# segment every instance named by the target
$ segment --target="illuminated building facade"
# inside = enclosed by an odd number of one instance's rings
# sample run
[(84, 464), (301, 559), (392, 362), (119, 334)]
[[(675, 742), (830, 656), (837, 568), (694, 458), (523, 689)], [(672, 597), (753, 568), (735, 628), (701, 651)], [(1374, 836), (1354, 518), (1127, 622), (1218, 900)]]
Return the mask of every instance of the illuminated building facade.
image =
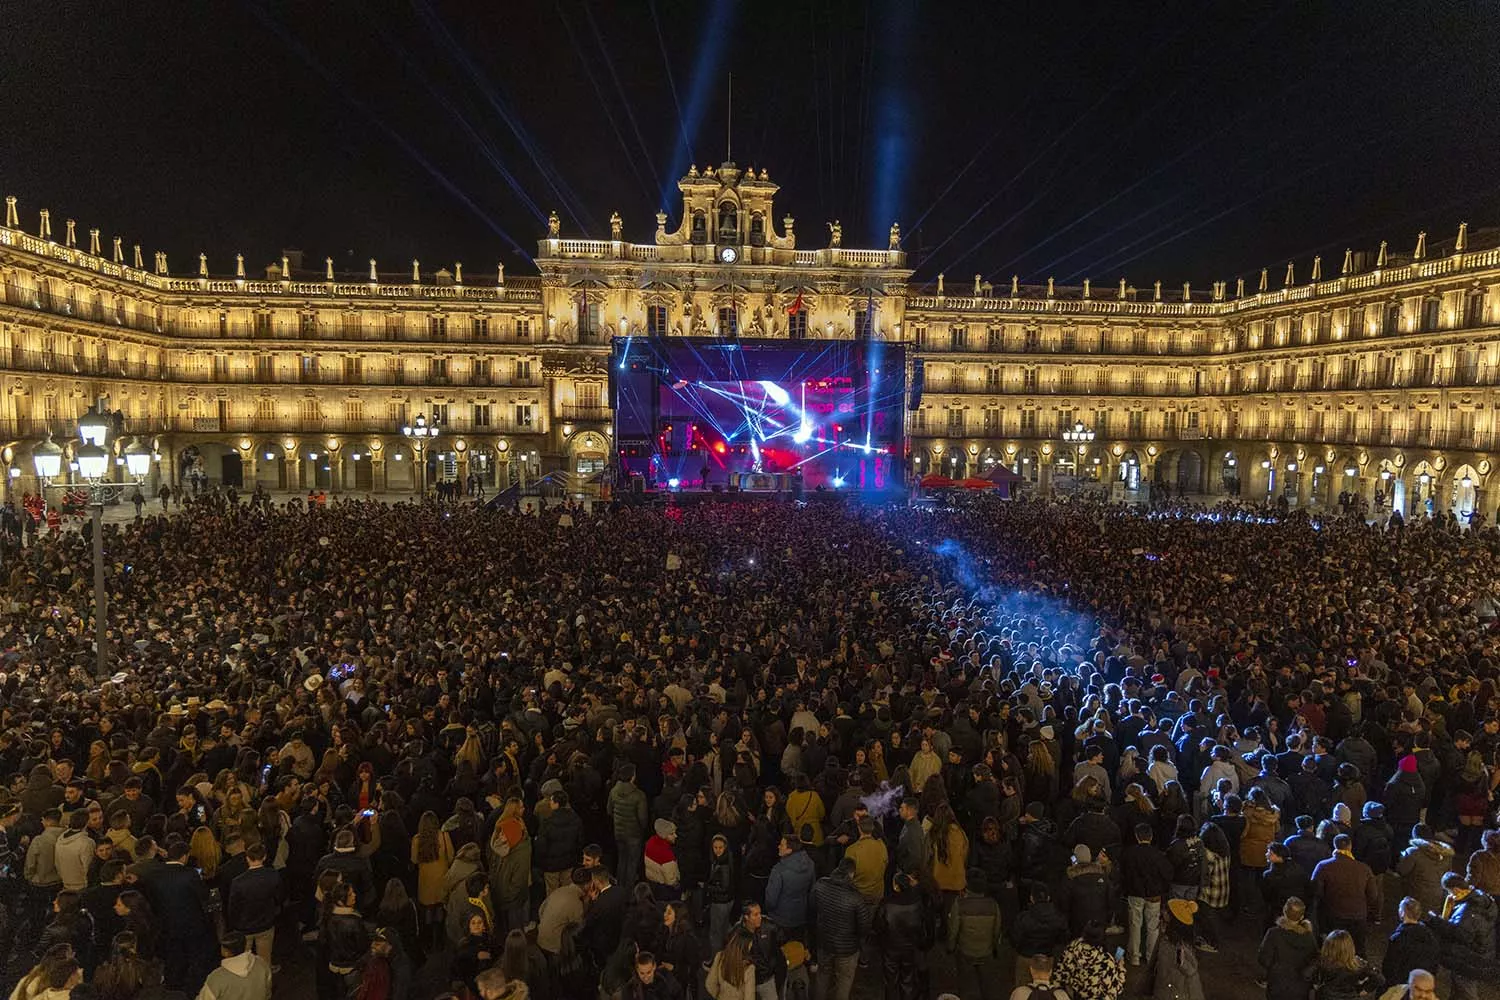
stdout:
[[(679, 218), (658, 214), (652, 243), (627, 243), (617, 214), (608, 240), (565, 239), (555, 216), (537, 247), (538, 278), (452, 265), (350, 274), (304, 262), (295, 251), (250, 276), (241, 258), (227, 276), (202, 258), (186, 273), (92, 229), (81, 244), (72, 220), (54, 229), (47, 211), (23, 229), (13, 197), (0, 230), (0, 452), (14, 492), (35, 489), (30, 452), (49, 433), (64, 444), (82, 412), (101, 396), (125, 418), (126, 432), (162, 455), (155, 480), (190, 474), (274, 490), (411, 491), (423, 477), (402, 428), (421, 414), (443, 429), (425, 450), (426, 480), (478, 475), (490, 490), (558, 470), (580, 491), (590, 490), (611, 459), (607, 360), (614, 335), (881, 339), (907, 342), (925, 390), (909, 421), (912, 472), (963, 476), (1003, 462), (1043, 493), (1098, 482), (1129, 498), (1143, 498), (1151, 484), (1195, 494), (1285, 495), (1299, 505), (1331, 504), (1341, 491), (1390, 496), (1401, 510), (1494, 508), (1489, 479), (1500, 451), (1500, 249), (1475, 249), (1464, 226), (1444, 245), (1419, 237), (1411, 253), (1348, 253), (1337, 268), (1315, 259), (1308, 274), (1202, 288), (1085, 283), (1082, 287), (914, 283), (894, 225), (886, 249), (845, 249), (837, 222), (818, 234), (819, 249), (798, 249), (793, 219), (772, 214), (776, 186), (765, 173), (726, 164), (682, 177)], [(1064, 439), (1082, 424), (1086, 442)]]

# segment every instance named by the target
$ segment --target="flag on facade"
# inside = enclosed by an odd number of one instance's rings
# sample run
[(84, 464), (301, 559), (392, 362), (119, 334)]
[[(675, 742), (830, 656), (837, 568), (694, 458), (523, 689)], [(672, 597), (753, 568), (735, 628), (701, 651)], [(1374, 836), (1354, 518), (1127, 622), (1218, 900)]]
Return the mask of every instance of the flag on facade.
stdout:
[(788, 315), (794, 315), (802, 311), (804, 302), (803, 294), (800, 290), (792, 305), (787, 310)]

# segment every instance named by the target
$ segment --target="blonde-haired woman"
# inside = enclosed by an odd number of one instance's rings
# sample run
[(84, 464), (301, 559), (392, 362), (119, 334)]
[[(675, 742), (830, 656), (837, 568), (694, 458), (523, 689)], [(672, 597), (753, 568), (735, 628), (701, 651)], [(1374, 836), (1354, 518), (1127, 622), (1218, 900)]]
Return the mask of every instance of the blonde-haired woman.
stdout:
[(205, 881), (212, 880), (216, 875), (222, 860), (222, 852), (220, 846), (213, 833), (207, 826), (199, 826), (193, 831), (189, 843), (189, 856)]
[(1383, 976), (1357, 955), (1353, 937), (1346, 930), (1335, 930), (1325, 936), (1316, 962), (1313, 967), (1311, 981), (1317, 1000), (1358, 1000), (1379, 994), (1383, 988)]

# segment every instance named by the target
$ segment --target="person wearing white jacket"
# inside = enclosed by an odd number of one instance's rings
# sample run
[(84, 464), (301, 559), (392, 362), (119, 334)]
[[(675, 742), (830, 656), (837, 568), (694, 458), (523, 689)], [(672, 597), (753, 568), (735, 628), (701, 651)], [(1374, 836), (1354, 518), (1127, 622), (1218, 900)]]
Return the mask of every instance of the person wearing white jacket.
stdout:
[(654, 826), (654, 835), (647, 840), (644, 849), (644, 869), (646, 881), (651, 885), (658, 900), (680, 899), (681, 877), (673, 846), (677, 837), (675, 824), (666, 819), (656, 819)]
[(57, 872), (61, 879), (63, 889), (80, 892), (87, 888), (89, 872), (95, 850), (95, 843), (86, 830), (89, 814), (85, 811), (76, 811), (69, 816), (66, 830), (56, 841), (54, 858)]

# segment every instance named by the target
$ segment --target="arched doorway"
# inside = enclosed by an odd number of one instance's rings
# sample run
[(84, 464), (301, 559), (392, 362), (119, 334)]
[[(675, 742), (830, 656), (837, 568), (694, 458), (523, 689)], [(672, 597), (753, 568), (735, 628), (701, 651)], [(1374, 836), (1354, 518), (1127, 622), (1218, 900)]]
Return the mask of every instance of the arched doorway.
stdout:
[(494, 451), (487, 446), (478, 446), (471, 449), (469, 463), (469, 475), (487, 492), (491, 491), (496, 487), (497, 463)]
[(1041, 461), (1039, 453), (1034, 449), (1023, 449), (1014, 455), (1011, 466), (1011, 471), (1022, 478), (1026, 482), (1034, 485), (1039, 481)]
[(1466, 463), (1455, 470), (1451, 483), (1448, 508), (1463, 524), (1467, 524), (1469, 517), (1476, 511), (1479, 476), (1478, 472)]
[(956, 446), (946, 450), (943, 457), (940, 473), (956, 480), (965, 478), (968, 465), (968, 456), (962, 448)]
[(991, 447), (987, 447), (979, 454), (978, 465), (978, 470), (980, 474), (988, 473), (996, 464), (1000, 462), (1000, 455)]
[(1374, 506), (1378, 509), (1383, 509), (1406, 514), (1406, 490), (1400, 467), (1390, 459), (1381, 460)]
[(1278, 492), (1285, 496), (1290, 505), (1296, 505), (1302, 477), (1305, 471), (1299, 461), (1294, 457), (1288, 456), (1283, 465), (1282, 481)]
[(373, 458), (368, 448), (355, 447), (348, 453), (344, 475), (346, 488), (351, 488), (356, 491), (366, 492), (374, 490)]
[(1184, 450), (1178, 454), (1176, 474), (1176, 486), (1179, 493), (1198, 493), (1204, 491), (1202, 474), (1203, 470), (1203, 462), (1201, 456), (1194, 450)]
[(1411, 490), (1410, 512), (1412, 516), (1431, 516), (1437, 508), (1437, 483), (1440, 477), (1439, 471), (1425, 460), (1418, 463), (1411, 471)]
[(385, 489), (389, 491), (409, 492), (415, 489), (416, 479), (416, 466), (412, 459), (411, 451), (406, 444), (388, 445), (384, 450)]
[(1125, 451), (1119, 458), (1118, 481), (1122, 483), (1127, 491), (1134, 492), (1141, 489), (1141, 467), (1139, 457), (1133, 449)]
[(332, 472), (333, 456), (326, 448), (315, 444), (304, 446), (302, 454), (300, 490), (332, 490)]
[(586, 432), (575, 435), (570, 444), (572, 466), (571, 471), (581, 480), (592, 479), (605, 471), (608, 459), (607, 444), (602, 435), (592, 432)]
[(186, 447), (177, 454), (178, 485), (185, 486), (195, 491), (218, 485), (231, 485), (237, 488), (244, 488), (243, 462), (237, 449), (222, 442), (199, 442)]
[(1241, 484), (1239, 460), (1235, 452), (1231, 450), (1224, 453), (1219, 462), (1218, 481), (1219, 486), (1223, 493), (1232, 497), (1237, 497), (1241, 495)]
[(279, 442), (263, 442), (256, 445), (255, 484), (268, 491), (284, 491), (288, 490), (287, 477), (287, 466), (284, 449)]

